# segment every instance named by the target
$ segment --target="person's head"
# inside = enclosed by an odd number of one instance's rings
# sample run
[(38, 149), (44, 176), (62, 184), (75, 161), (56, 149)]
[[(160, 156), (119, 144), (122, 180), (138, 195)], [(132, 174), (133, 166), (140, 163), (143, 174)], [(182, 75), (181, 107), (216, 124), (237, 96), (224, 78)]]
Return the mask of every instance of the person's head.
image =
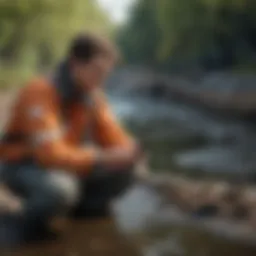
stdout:
[(87, 91), (99, 86), (103, 83), (114, 66), (117, 60), (118, 56), (117, 51), (114, 45), (109, 41), (105, 38), (95, 35), (87, 33), (79, 35), (75, 38), (71, 44), (68, 55), (68, 59), (70, 67), (70, 71), (73, 78), (77, 84)]

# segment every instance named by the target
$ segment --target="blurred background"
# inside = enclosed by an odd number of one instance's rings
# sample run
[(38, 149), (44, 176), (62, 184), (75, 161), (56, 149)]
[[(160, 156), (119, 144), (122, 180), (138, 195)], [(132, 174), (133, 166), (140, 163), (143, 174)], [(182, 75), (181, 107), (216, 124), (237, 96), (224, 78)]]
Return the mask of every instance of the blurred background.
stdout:
[[(76, 33), (85, 30), (102, 33), (113, 39), (121, 50), (123, 58), (107, 83), (106, 89), (114, 110), (127, 127), (140, 139), (149, 153), (150, 166), (154, 172), (171, 172), (180, 173), (193, 177), (219, 178), (242, 184), (253, 183), (256, 179), (256, 4), (254, 0), (82, 0), (0, 0), (0, 87), (1, 109), (0, 118), (4, 121), (6, 113), (5, 109), (10, 101), (12, 93), (34, 75), (48, 71), (61, 60), (70, 41)], [(196, 248), (201, 248), (200, 255), (213, 255), (205, 253), (206, 247), (201, 244)], [(242, 250), (239, 254), (231, 253), (230, 255), (245, 255)], [(152, 255), (177, 255), (175, 254), (149, 254)]]

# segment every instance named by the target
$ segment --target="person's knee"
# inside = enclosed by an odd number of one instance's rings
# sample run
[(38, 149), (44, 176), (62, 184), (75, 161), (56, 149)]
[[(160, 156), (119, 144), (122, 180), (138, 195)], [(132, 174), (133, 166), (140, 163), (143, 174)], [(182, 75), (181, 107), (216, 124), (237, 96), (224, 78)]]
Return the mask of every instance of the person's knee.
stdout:
[(63, 172), (51, 172), (49, 176), (49, 181), (50, 188), (49, 190), (52, 195), (52, 197), (58, 202), (58, 206), (59, 205), (65, 209), (68, 209), (74, 207), (78, 201), (80, 192), (78, 179), (76, 177)]

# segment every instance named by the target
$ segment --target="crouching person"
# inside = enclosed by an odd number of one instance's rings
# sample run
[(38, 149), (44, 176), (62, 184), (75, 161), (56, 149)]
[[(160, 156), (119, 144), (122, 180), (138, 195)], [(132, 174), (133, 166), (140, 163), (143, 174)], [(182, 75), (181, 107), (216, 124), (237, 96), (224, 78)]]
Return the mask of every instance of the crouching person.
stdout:
[(102, 91), (102, 85), (113, 67), (117, 56), (115, 49), (112, 44), (102, 38), (88, 34), (77, 36), (70, 47), (66, 60), (48, 77), (41, 77), (32, 81), (20, 91), (15, 103), (0, 146), (0, 157), (4, 163), (3, 168), (2, 178), (6, 185), (17, 195), (23, 199), (21, 210), (12, 216), (12, 235), (9, 236), (12, 242), (17, 243), (30, 240), (39, 234), (48, 236), (47, 224), (55, 216), (75, 210), (75, 214), (81, 216), (89, 214), (101, 213), (107, 209), (108, 202), (127, 188), (132, 180), (132, 168), (140, 158), (141, 153), (136, 143), (124, 130), (119, 124), (111, 111)]

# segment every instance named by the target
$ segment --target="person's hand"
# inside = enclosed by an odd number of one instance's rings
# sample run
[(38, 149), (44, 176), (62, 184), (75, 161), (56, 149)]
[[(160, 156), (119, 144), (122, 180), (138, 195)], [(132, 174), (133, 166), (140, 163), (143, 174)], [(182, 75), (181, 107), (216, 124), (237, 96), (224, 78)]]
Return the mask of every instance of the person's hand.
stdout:
[(125, 170), (133, 167), (136, 163), (141, 157), (141, 153), (139, 149), (136, 147), (129, 149), (119, 148), (115, 148), (103, 151), (100, 155), (99, 158), (99, 162), (100, 164), (104, 169), (112, 171)]

